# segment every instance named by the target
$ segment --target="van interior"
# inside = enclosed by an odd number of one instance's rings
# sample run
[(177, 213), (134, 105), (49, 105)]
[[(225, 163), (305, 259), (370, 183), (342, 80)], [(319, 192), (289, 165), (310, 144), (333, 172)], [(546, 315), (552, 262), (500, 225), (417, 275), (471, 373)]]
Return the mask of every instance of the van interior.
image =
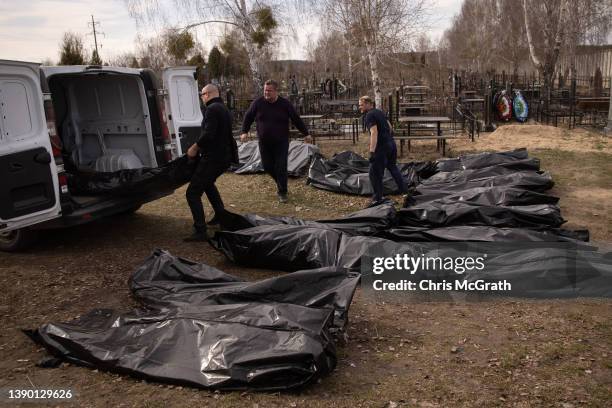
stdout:
[(136, 75), (103, 72), (99, 73), (65, 74), (51, 76), (48, 80), (56, 116), (56, 122), (63, 145), (66, 171), (76, 175), (80, 173), (113, 172), (121, 170), (157, 167), (154, 145), (145, 91), (142, 80)]

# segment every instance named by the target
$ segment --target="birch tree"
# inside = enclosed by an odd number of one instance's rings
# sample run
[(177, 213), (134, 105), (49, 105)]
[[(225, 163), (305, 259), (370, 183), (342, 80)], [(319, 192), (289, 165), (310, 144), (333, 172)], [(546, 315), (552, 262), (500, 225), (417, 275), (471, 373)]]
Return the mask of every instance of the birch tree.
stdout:
[(324, 5), (325, 13), (329, 17), (331, 25), (343, 32), (349, 33), (356, 42), (363, 44), (367, 57), (376, 105), (380, 107), (382, 103), (382, 88), (380, 70), (381, 61), (384, 56), (407, 48), (416, 31), (423, 21), (425, 9), (425, 0), (325, 0)]
[[(237, 28), (248, 57), (248, 62), (253, 84), (253, 93), (258, 94), (262, 88), (261, 68), (259, 59), (260, 49), (268, 44), (278, 25), (271, 6), (264, 1), (252, 0), (174, 0), (174, 5), (178, 14), (191, 20), (183, 29), (187, 30), (206, 24), (220, 24), (229, 25)], [(158, 0), (125, 0), (131, 15), (139, 21), (154, 21), (158, 19), (167, 22), (169, 18), (163, 7)]]
[(571, 56), (579, 44), (591, 42), (596, 43), (605, 39), (610, 30), (610, 21), (612, 10), (610, 0), (536, 0), (522, 0), (526, 35), (531, 61), (544, 78), (544, 100), (547, 108), (550, 100), (550, 93), (555, 73), (555, 68), (560, 55), (565, 49)]
[[(529, 54), (532, 62), (544, 78), (544, 93), (545, 107), (547, 110), (550, 99), (551, 87), (555, 69), (563, 41), (564, 30), (567, 19), (568, 11), (568, 0), (538, 0), (534, 2), (529, 0), (522, 1), (527, 42), (529, 50)], [(536, 24), (532, 24), (532, 17), (538, 17)]]

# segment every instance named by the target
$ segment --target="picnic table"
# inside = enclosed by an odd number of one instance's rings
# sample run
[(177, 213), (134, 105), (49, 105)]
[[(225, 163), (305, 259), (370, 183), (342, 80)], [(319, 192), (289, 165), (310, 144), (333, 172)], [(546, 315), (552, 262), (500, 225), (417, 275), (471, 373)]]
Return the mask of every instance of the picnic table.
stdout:
[(460, 100), (465, 103), (484, 103), (485, 100), (482, 98), (467, 98)]
[(429, 102), (401, 102), (399, 103), (400, 107), (416, 107), (423, 106), (423, 107), (430, 104)]
[(427, 86), (421, 85), (404, 85), (404, 89), (424, 90), (427, 90), (431, 89)]
[[(404, 140), (408, 140), (408, 148), (410, 152), (410, 144), (411, 140), (437, 140), (437, 149), (441, 148), (443, 157), (445, 155), (446, 139), (451, 137), (443, 135), (440, 124), (452, 122), (449, 117), (439, 116), (405, 116), (398, 119), (399, 124), (406, 124), (407, 128), (404, 133), (401, 129), (395, 131), (395, 139), (400, 141), (400, 158), (403, 154), (403, 146)], [(434, 135), (419, 134), (414, 131), (422, 131), (423, 127), (414, 127), (421, 125), (431, 125), (436, 124), (436, 131)]]
[(304, 122), (310, 125), (314, 125), (316, 121), (320, 120), (320, 119), (324, 118), (324, 115), (300, 115), (300, 116)]

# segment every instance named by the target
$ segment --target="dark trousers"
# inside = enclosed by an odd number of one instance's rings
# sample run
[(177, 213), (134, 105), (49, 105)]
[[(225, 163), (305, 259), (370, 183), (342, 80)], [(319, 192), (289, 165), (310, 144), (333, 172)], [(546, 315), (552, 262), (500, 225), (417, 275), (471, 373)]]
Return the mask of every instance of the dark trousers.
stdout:
[(401, 173), (397, 166), (397, 148), (395, 142), (393, 141), (376, 149), (374, 159), (370, 164), (369, 175), (373, 190), (373, 201), (381, 201), (383, 197), (383, 179), (385, 169), (389, 170), (401, 193), (405, 193), (405, 187)]
[(186, 198), (192, 214), (195, 229), (200, 231), (206, 228), (204, 211), (201, 197), (205, 192), (211, 204), (216, 214), (224, 210), (224, 205), (220, 195), (214, 183), (219, 176), (230, 166), (226, 161), (218, 161), (208, 158), (202, 158), (199, 162), (186, 192)]
[(277, 185), (278, 193), (285, 194), (287, 193), (287, 183), (288, 175), (287, 168), (288, 160), (289, 140), (286, 139), (281, 141), (259, 141), (259, 148), (263, 166), (265, 172), (272, 176)]

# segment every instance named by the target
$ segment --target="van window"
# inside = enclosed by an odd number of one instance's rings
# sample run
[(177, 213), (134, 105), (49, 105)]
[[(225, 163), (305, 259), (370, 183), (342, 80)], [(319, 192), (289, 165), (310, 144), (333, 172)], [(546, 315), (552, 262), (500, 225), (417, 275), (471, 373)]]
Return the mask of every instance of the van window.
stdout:
[(4, 141), (15, 140), (20, 140), (31, 136), (35, 134), (34, 127), (31, 102), (32, 98), (28, 96), (28, 89), (26, 84), (18, 80), (6, 80), (0, 82), (0, 127), (2, 133), (0, 139)]
[(184, 77), (173, 78), (174, 86), (177, 90), (178, 100), (178, 108), (180, 119), (188, 121), (197, 119), (199, 114), (200, 114), (197, 90), (194, 86), (194, 82), (192, 78)]
[(78, 78), (71, 83), (75, 98), (74, 105), (79, 112), (79, 115), (82, 120), (89, 120), (110, 119), (115, 120), (134, 119), (142, 117), (142, 102), (138, 85), (138, 79), (133, 77), (119, 77), (115, 76), (103, 77), (94, 77), (86, 76), (81, 78)]

